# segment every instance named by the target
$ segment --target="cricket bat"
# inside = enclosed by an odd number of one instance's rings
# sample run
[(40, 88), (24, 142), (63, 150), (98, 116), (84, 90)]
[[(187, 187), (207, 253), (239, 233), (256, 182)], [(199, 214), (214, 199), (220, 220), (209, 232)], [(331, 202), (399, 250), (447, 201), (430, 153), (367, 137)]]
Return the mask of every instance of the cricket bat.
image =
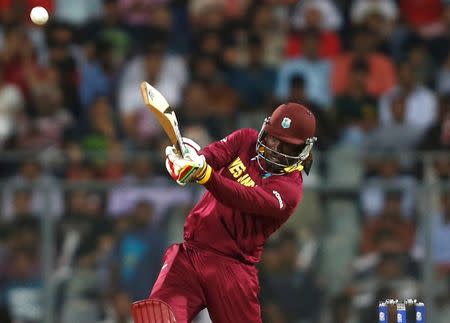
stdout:
[(181, 134), (179, 129), (176, 115), (173, 109), (169, 104), (163, 95), (155, 88), (148, 83), (148, 82), (143, 81), (140, 86), (142, 96), (147, 107), (156, 117), (166, 133), (179, 154), (184, 157), (185, 148)]

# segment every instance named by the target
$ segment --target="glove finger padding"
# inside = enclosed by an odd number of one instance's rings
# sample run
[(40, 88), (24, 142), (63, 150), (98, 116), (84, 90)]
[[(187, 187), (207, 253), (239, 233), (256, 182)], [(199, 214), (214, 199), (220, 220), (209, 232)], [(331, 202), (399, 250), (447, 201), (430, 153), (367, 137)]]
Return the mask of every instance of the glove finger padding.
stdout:
[(179, 168), (178, 176), (177, 180), (183, 183), (188, 183), (196, 180), (198, 175), (202, 173), (203, 170), (206, 165), (206, 161), (204, 156), (200, 156), (196, 155), (197, 156), (191, 156), (194, 158), (187, 157), (178, 160), (174, 162), (175, 169)]
[(165, 150), (166, 156), (165, 164), (166, 168), (167, 171), (172, 178), (174, 180), (180, 185), (184, 187), (185, 183), (179, 182), (178, 179), (180, 171), (180, 167), (177, 162), (177, 164), (175, 164), (177, 160), (180, 160), (181, 158), (177, 153), (174, 147), (172, 146), (167, 146)]
[[(192, 156), (198, 156), (198, 152), (201, 148), (196, 142), (188, 138), (184, 137), (183, 136), (183, 141), (185, 149), (184, 154), (183, 153), (184, 157), (188, 156), (192, 159), (196, 159)], [(166, 157), (167, 156), (172, 155), (176, 155), (181, 158), (183, 156), (179, 155), (177, 151), (174, 147), (175, 146), (167, 146), (165, 150)]]
[(175, 169), (173, 162), (166, 158), (165, 163), (166, 169), (171, 177), (175, 180), (177, 180), (178, 176), (178, 175)]
[(185, 147), (191, 151), (192, 149), (197, 152), (202, 148), (196, 142), (191, 139), (184, 137), (183, 138), (183, 143), (188, 147)]
[(178, 156), (180, 159), (181, 157), (177, 152), (177, 151), (174, 146), (167, 146), (165, 149), (165, 153), (166, 157), (172, 156), (172, 160), (174, 156)]

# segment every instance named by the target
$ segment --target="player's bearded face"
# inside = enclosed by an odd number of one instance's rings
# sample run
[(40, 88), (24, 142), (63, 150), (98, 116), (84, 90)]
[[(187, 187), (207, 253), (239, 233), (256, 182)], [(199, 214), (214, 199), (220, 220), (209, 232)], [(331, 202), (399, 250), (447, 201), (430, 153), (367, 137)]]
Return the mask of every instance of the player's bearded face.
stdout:
[(276, 171), (282, 170), (286, 166), (292, 165), (298, 162), (298, 156), (302, 149), (302, 145), (296, 145), (284, 142), (268, 134), (264, 139), (264, 143), (266, 147), (264, 153), (264, 157), (270, 161), (267, 165), (269, 170)]

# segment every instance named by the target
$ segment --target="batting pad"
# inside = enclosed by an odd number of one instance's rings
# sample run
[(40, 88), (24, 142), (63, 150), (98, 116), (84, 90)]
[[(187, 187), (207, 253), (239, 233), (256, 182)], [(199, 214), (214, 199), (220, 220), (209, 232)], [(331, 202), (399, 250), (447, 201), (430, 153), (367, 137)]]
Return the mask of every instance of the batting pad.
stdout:
[(151, 299), (148, 299), (140, 301), (134, 302), (132, 306), (132, 312), (134, 323), (176, 323), (175, 317), (169, 305), (161, 300)]

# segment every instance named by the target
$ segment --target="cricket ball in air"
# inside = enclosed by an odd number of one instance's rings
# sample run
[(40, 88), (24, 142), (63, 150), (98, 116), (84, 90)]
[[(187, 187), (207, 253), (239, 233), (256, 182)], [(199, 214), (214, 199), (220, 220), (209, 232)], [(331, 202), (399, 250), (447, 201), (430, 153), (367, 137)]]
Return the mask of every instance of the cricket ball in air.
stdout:
[(49, 15), (47, 11), (44, 7), (40, 6), (36, 6), (35, 8), (34, 6), (30, 12), (30, 17), (33, 23), (37, 25), (43, 25), (48, 21), (49, 17)]

